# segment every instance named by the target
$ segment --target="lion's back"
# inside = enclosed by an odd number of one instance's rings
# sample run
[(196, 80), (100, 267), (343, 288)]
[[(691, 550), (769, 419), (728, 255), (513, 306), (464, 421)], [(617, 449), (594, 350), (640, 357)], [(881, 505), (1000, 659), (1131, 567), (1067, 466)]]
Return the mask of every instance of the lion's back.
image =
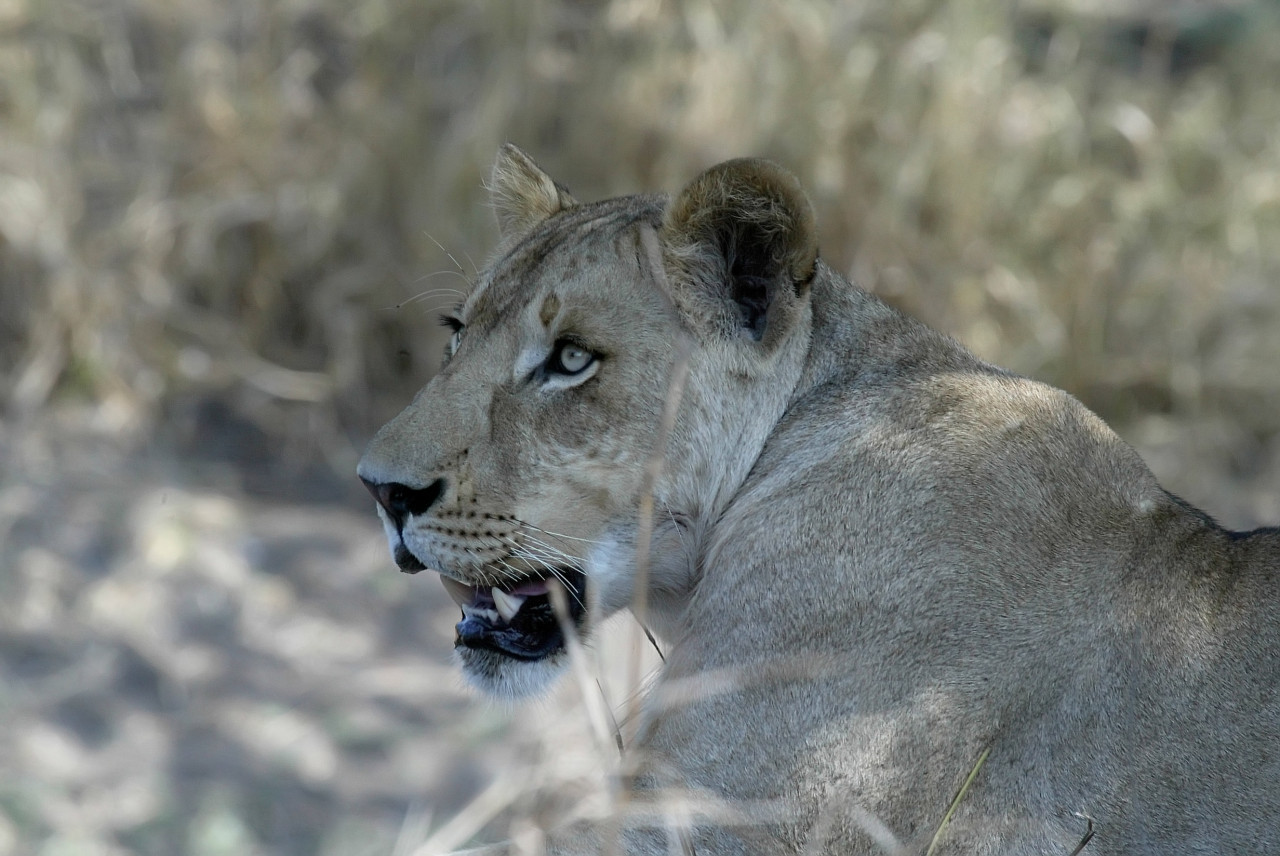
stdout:
[[(1079, 811), (1100, 825), (1092, 850), (1107, 852), (1257, 852), (1280, 833), (1280, 645), (1280, 529), (1233, 534), (1163, 489), (1136, 453), (1071, 395), (975, 362), (860, 385), (855, 378), (791, 409), (723, 523), (711, 559), (722, 570), (690, 608), (703, 659), (676, 666), (691, 673), (722, 663), (788, 658), (791, 679), (809, 684), (803, 693), (752, 689), (776, 710), (767, 751), (735, 754), (750, 779), (783, 749), (797, 758), (791, 787), (815, 805), (834, 798), (833, 788), (910, 796), (863, 807), (899, 830), (943, 804), (985, 748), (991, 752), (971, 806), (1011, 818), (1007, 852), (1034, 852), (1073, 836)], [(724, 700), (701, 711), (724, 728), (747, 727)], [(916, 770), (910, 783), (893, 783), (894, 770)], [(992, 829), (979, 825), (974, 840), (990, 840)], [(851, 827), (848, 846), (866, 839)]]

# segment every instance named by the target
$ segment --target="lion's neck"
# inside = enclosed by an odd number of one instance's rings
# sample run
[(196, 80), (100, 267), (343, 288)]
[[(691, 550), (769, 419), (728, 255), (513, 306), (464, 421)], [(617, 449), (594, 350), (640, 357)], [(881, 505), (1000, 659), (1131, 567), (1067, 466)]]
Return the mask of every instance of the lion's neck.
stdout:
[(842, 386), (866, 381), (878, 373), (891, 371), (899, 377), (906, 368), (909, 372), (936, 372), (977, 365), (982, 362), (956, 341), (893, 308), (875, 296), (853, 284), (821, 262), (813, 283), (813, 326), (804, 369), (795, 387), (790, 406), (815, 390), (833, 384)]

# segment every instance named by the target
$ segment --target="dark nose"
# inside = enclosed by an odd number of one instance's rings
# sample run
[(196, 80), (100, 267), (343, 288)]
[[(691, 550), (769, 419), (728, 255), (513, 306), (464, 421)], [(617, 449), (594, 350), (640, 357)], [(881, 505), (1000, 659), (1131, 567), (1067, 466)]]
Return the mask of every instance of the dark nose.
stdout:
[(398, 528), (402, 526), (406, 517), (410, 515), (421, 515), (437, 502), (445, 488), (445, 480), (437, 479), (424, 488), (413, 488), (403, 484), (394, 482), (381, 483), (369, 481), (361, 476), (361, 480), (375, 499), (390, 516)]

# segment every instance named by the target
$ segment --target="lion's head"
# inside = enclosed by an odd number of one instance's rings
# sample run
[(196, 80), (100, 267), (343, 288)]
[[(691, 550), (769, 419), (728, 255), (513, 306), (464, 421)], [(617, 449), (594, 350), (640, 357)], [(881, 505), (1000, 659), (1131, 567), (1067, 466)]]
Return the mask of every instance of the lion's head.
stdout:
[[(466, 299), (445, 321), (454, 329), (443, 367), (404, 411), (380, 430), (360, 462), (358, 474), (373, 494), (396, 561), (403, 571), (435, 570), (462, 611), (455, 648), (471, 681), (495, 694), (520, 695), (544, 686), (565, 660), (564, 621), (585, 633), (593, 623), (633, 602), (638, 556), (656, 621), (673, 612), (696, 580), (701, 537), (741, 484), (789, 399), (805, 358), (810, 320), (809, 285), (818, 263), (811, 209), (794, 177), (765, 160), (733, 160), (703, 173), (675, 198), (640, 195), (581, 205), (514, 146), (505, 146), (494, 168), (493, 185), (503, 244)], [(564, 588), (567, 615), (556, 616), (551, 588)]]

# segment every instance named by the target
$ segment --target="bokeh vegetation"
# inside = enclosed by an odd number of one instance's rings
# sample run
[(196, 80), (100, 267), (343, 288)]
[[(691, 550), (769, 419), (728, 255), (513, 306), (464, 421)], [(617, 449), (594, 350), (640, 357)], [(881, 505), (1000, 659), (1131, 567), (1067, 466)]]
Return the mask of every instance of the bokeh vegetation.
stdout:
[[(434, 319), (483, 262), (495, 237), (483, 187), (497, 145), (514, 140), (583, 199), (680, 186), (705, 166), (742, 153), (771, 156), (799, 174), (817, 206), (825, 258), (860, 284), (963, 340), (991, 360), (1070, 389), (1133, 440), (1172, 487), (1238, 525), (1280, 521), (1280, 58), (1280, 5), (1273, 0), (1131, 0), (1087, 8), (1084, 0), (784, 0), (0, 0), (0, 715), (14, 737), (0, 740), (0, 853), (414, 853), (461, 799), (514, 759), (493, 718), (441, 689), (449, 625), (425, 621), (421, 589), (388, 577), (377, 532), (329, 510), (282, 511), (263, 497), (345, 498), (360, 446), (434, 371), (444, 336)], [(567, 776), (562, 745), (532, 750), (531, 782)], [(171, 491), (206, 458), (229, 464), (212, 487)], [(443, 831), (432, 840), (461, 842), (488, 821), (484, 810)]]
[(989, 358), (1069, 388), (1110, 417), (1223, 409), (1263, 434), (1280, 428), (1276, 367), (1280, 362), (1280, 114), (1277, 6), (1269, 0), (1226, 6), (1158, 4), (1123, 21), (1001, 3), (615, 0), (608, 2), (457, 0), (96, 2), (8, 0), (0, 8), (0, 367), (8, 412), (27, 415), (68, 396), (92, 402), (109, 423), (151, 428), (212, 397), (302, 458), (328, 456), (344, 474), (360, 438), (433, 370), (438, 346), (431, 318), (493, 239), (481, 185), (498, 142), (517, 140), (582, 197), (678, 186), (705, 165), (743, 152), (770, 155), (800, 173), (820, 210), (825, 256), (857, 281), (958, 336)]

